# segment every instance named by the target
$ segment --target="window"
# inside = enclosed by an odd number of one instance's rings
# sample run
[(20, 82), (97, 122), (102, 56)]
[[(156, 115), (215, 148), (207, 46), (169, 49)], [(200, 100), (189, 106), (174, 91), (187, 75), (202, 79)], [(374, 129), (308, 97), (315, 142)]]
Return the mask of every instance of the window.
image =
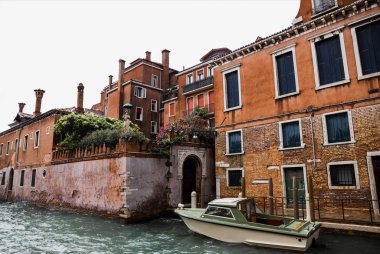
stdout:
[(187, 110), (188, 114), (191, 114), (193, 112), (194, 108), (194, 97), (188, 97), (187, 100)]
[(143, 120), (143, 108), (141, 107), (136, 107), (136, 112), (135, 119), (141, 121)]
[(30, 140), (33, 140), (33, 132), (31, 132), (30, 135)]
[(24, 138), (24, 141), (23, 150), (26, 151), (28, 147), (28, 143), (29, 137), (27, 134)]
[(204, 73), (203, 68), (202, 70), (198, 70), (197, 73), (197, 80), (201, 80), (204, 79)]
[(31, 186), (31, 187), (35, 187), (36, 177), (36, 169), (33, 169), (32, 171)]
[(2, 144), (4, 143), (0, 144), (0, 158), (2, 156), (3, 152), (3, 150), (4, 144)]
[(175, 103), (173, 102), (174, 103), (170, 103), (169, 106), (169, 116), (174, 116), (175, 114)]
[(5, 185), (6, 172), (4, 171), (2, 175), (2, 178), (1, 185)]
[(234, 217), (230, 209), (228, 208), (219, 207), (209, 206), (205, 212), (204, 214), (206, 215), (222, 217), (227, 218), (234, 219)]
[(296, 66), (295, 50), (294, 46), (277, 52), (273, 54), (273, 59), (275, 76), (275, 80), (276, 86), (275, 85), (276, 94), (276, 98), (280, 98), (291, 95), (298, 94), (299, 89), (298, 88), (298, 82)]
[(235, 169), (227, 169), (227, 181), (228, 187), (241, 187), (242, 185), (242, 177), (244, 176), (243, 171), (243, 169), (239, 168)]
[(38, 148), (40, 143), (40, 132), (39, 130), (35, 132), (35, 133), (34, 148)]
[(279, 125), (280, 147), (280, 149), (285, 149), (300, 148), (305, 146), (302, 142), (302, 134), (301, 121), (299, 120), (291, 120), (289, 121), (280, 122)]
[(153, 134), (157, 134), (157, 122), (153, 121), (151, 123), (151, 133)]
[(158, 85), (158, 79), (157, 75), (152, 75), (151, 84), (153, 87), (157, 87)]
[(10, 147), (10, 143), (8, 140), (6, 150), (6, 155), (9, 155)]
[(215, 128), (215, 118), (209, 118), (209, 127), (211, 128)]
[(337, 85), (343, 84), (349, 82), (348, 75), (348, 71), (344, 44), (343, 33), (341, 32), (338, 34), (332, 34), (322, 35), (316, 38), (312, 43), (312, 47), (314, 70), (316, 85), (316, 89), (320, 89)]
[(349, 111), (343, 111), (339, 112), (329, 113), (323, 115), (324, 141), (324, 145), (333, 144), (339, 144), (350, 143), (354, 142), (353, 130), (351, 112)]
[(214, 104), (214, 91), (210, 91), (208, 94), (209, 103), (208, 107), (209, 106), (208, 110), (210, 111), (208, 112), (213, 112), (215, 111)]
[(153, 112), (157, 112), (157, 100), (151, 100), (151, 111)]
[(146, 98), (146, 88), (141, 87), (137, 86), (136, 86), (134, 90), (134, 95), (139, 98)]
[(204, 103), (204, 96), (203, 94), (199, 94), (197, 97), (197, 105), (199, 108), (203, 108), (205, 106)]
[(328, 176), (328, 184), (330, 189), (341, 189), (343, 186), (343, 189), (350, 188), (358, 189), (360, 188), (358, 176), (358, 167), (356, 161), (343, 161), (341, 162), (332, 162), (327, 164)]
[(212, 66), (208, 66), (208, 75), (209, 77), (213, 76), (213, 67)]
[(224, 94), (225, 110), (232, 110), (241, 107), (241, 97), (240, 86), (239, 69), (238, 68), (234, 68), (234, 69), (227, 71), (223, 73), (224, 81)]
[(19, 141), (17, 138), (15, 141), (15, 142), (14, 150), (17, 154), (19, 145)]
[(336, 6), (337, 6), (336, 1), (337, 0), (312, 0), (313, 2), (313, 13), (316, 14), (317, 14), (324, 11)]
[(46, 129), (46, 134), (47, 136), (50, 132), (50, 127), (49, 125)]
[(354, 45), (356, 64), (357, 65), (358, 79), (380, 75), (380, 51), (378, 48), (380, 44), (380, 20), (377, 21), (353, 28), (352, 27), (352, 32)]
[(24, 182), (25, 170), (21, 170), (20, 179), (20, 185), (21, 187), (24, 186)]
[(240, 154), (244, 153), (243, 152), (243, 151), (242, 130), (239, 130), (235, 131), (228, 131), (227, 130), (226, 135), (227, 141), (226, 139), (227, 147), (227, 155)]
[(194, 75), (190, 74), (185, 77), (187, 77), (186, 80), (186, 84), (190, 84), (193, 83), (193, 76)]

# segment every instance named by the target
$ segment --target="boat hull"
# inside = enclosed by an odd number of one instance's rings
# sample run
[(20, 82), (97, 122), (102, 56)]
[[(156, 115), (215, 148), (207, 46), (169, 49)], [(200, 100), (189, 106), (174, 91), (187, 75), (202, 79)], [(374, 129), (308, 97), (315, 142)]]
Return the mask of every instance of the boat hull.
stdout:
[(257, 230), (230, 226), (198, 220), (186, 217), (180, 215), (180, 216), (189, 229), (195, 232), (214, 239), (230, 243), (244, 243), (250, 245), (283, 249), (302, 251), (306, 251), (311, 245), (313, 241), (318, 239), (319, 235), (319, 228), (314, 231), (312, 235), (307, 238), (299, 236), (268, 232)]

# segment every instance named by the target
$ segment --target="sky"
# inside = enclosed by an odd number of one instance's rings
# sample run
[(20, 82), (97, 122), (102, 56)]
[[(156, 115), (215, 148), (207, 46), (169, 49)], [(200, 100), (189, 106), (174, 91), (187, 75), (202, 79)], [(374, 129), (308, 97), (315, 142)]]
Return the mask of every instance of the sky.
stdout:
[(76, 88), (79, 83), (83, 83), (85, 87), (84, 102), (85, 107), (89, 108), (100, 101), (100, 92), (108, 83), (108, 76), (113, 75), (117, 80), (118, 59), (125, 59), (127, 64), (138, 58), (145, 58), (145, 51), (152, 51), (152, 61), (161, 62), (161, 49), (170, 49), (170, 67), (179, 70), (190, 67), (198, 63), (200, 58), (213, 48), (226, 47), (233, 50), (252, 42), (259, 36), (265, 37), (290, 26), (298, 11), (300, 0), (184, 0), (153, 1), (143, 0), (138, 1), (126, 0), (68, 0), (64, 1), (52, 0), (0, 0), (0, 131), (6, 130), (18, 112), (18, 102), (27, 103), (23, 112), (30, 113), (34, 112), (35, 100), (34, 90), (39, 88), (46, 90), (42, 103), (42, 113), (54, 108), (71, 107), (76, 105)]

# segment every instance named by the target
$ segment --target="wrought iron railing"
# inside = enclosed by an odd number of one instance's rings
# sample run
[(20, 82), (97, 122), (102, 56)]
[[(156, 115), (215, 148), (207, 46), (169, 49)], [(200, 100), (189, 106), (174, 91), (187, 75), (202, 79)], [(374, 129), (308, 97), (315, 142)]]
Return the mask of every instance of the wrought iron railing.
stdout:
[(215, 77), (211, 76), (204, 79), (188, 84), (184, 86), (183, 87), (183, 93), (187, 93), (197, 89), (199, 89), (206, 86), (213, 84), (214, 80), (214, 78)]
[(314, 15), (322, 12), (336, 6), (336, 0), (326, 0), (316, 1), (314, 0), (314, 4), (313, 13)]

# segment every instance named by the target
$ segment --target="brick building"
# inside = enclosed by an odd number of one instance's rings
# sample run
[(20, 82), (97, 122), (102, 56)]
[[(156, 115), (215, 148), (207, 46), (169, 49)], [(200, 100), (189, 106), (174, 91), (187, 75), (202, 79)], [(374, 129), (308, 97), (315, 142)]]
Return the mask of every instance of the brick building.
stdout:
[(139, 58), (130, 63), (128, 67), (125, 66), (125, 61), (121, 59), (119, 61), (118, 81), (113, 81), (113, 76), (109, 76), (109, 83), (101, 92), (101, 97), (100, 102), (92, 107), (92, 109), (102, 111), (107, 118), (123, 119), (123, 105), (131, 103), (133, 107), (130, 112), (132, 122), (136, 123), (147, 137), (154, 137), (158, 132), (159, 128), (162, 124), (162, 117), (160, 109), (163, 92), (170, 87), (175, 86), (176, 80), (175, 74), (178, 72), (173, 69), (169, 68), (169, 55), (170, 51), (166, 49), (162, 51), (162, 62), (158, 63), (151, 60), (151, 52), (147, 51), (145, 58)]
[[(286, 204), (292, 204), (292, 176), (297, 178), (299, 189), (299, 197), (308, 199), (308, 176), (312, 177), (314, 194), (318, 196), (359, 198), (378, 200), (380, 192), (380, 48), (380, 9), (378, 1), (320, 0), (301, 0), (299, 11), (291, 26), (273, 35), (255, 41), (215, 60), (214, 79), (215, 98), (220, 98), (215, 105), (215, 123), (218, 134), (216, 142), (216, 187), (218, 196), (236, 196), (241, 190), (240, 178), (244, 175), (247, 196), (268, 196), (268, 186), (252, 184), (255, 180), (272, 178), (274, 187), (274, 196), (286, 198)], [(379, 214), (379, 201), (373, 201), (371, 205)]]

